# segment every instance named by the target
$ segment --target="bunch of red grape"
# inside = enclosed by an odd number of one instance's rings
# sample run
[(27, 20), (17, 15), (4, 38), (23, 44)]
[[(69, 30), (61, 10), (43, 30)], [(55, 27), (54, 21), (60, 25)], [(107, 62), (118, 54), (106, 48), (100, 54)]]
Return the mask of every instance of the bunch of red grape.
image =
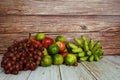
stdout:
[(39, 65), (41, 60), (43, 56), (42, 50), (43, 52), (43, 48), (42, 44), (39, 44), (39, 45), (31, 41), (29, 40), (31, 39), (23, 39), (25, 40), (18, 41), (14, 41), (13, 45), (12, 45), (9, 47), (8, 48), (7, 52), (5, 53), (2, 59), (1, 66), (4, 70), (6, 74), (18, 74), (19, 71), (24, 70), (24, 71), (29, 70), (35, 70), (38, 65)]

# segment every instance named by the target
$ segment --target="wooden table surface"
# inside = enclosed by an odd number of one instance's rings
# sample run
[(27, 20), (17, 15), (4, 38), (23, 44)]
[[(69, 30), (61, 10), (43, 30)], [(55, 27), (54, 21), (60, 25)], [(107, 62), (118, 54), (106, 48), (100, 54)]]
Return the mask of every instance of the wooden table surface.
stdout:
[[(54, 65), (47, 67), (39, 67), (34, 71), (20, 71), (18, 75), (12, 75), (10, 74), (6, 75), (1, 67), (0, 68), (0, 80), (119, 80), (120, 78), (120, 56), (105, 56), (103, 59), (97, 62), (85, 62), (79, 63), (79, 65), (77, 67), (71, 66), (62, 65), (58, 66)], [(0, 57), (0, 61), (1, 61), (2, 57), (1, 55)]]
[[(81, 35), (85, 35), (88, 39), (92, 38), (96, 41), (100, 41), (104, 51), (105, 55), (111, 54), (111, 55), (115, 54), (119, 54), (120, 55), (120, 0), (0, 0), (0, 55), (2, 52), (2, 54), (6, 52), (8, 46), (12, 45), (13, 40), (20, 40), (28, 37), (28, 33), (31, 32), (33, 37), (37, 32), (42, 32), (47, 34), (47, 36), (54, 38), (59, 35), (64, 35), (67, 39), (68, 42), (73, 41), (73, 37), (78, 37), (79, 39)], [(106, 56), (103, 59), (98, 62), (85, 62), (79, 63), (79, 66), (77, 67), (61, 65), (59, 66), (53, 65), (49, 67), (39, 67), (34, 71), (22, 71), (17, 75), (8, 75), (4, 74), (3, 70), (0, 66), (0, 80), (120, 80), (120, 56)], [(0, 56), (0, 62), (1, 60), (1, 56)]]
[(31, 32), (33, 36), (35, 33), (40, 32), (46, 33), (49, 36), (54, 38), (58, 35), (64, 35), (67, 39), (68, 42), (73, 40), (73, 37), (78, 37), (79, 39), (81, 35), (85, 35), (88, 39), (92, 38), (97, 41), (98, 39), (103, 47), (103, 49), (105, 54), (120, 54), (120, 0), (28, 0), (0, 0), (0, 53), (3, 53), (8, 49), (6, 48), (12, 44), (13, 40), (20, 40), (28, 37), (28, 33)]

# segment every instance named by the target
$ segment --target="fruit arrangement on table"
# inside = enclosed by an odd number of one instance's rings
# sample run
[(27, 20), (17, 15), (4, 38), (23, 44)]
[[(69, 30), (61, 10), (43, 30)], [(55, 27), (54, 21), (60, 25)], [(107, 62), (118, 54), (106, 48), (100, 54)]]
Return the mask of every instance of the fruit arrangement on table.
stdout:
[(58, 36), (54, 39), (45, 35), (44, 33), (36, 33), (38, 34), (34, 37), (30, 37), (32, 36), (30, 34), (28, 39), (24, 39), (20, 41), (17, 41), (15, 40), (12, 45), (8, 47), (8, 49), (4, 55), (1, 62), (1, 66), (6, 74), (18, 74), (19, 71), (24, 70), (24, 71), (29, 70), (34, 70), (38, 67), (36, 66), (41, 66), (46, 67), (52, 65), (52, 64), (57, 65), (65, 64), (71, 66), (77, 66), (78, 64), (78, 62), (85, 61), (89, 61), (89, 62), (93, 61), (97, 61), (103, 58), (103, 51), (99, 41), (96, 42), (92, 39), (91, 39), (88, 41), (86, 37), (83, 35), (81, 36), (81, 40), (77, 38), (74, 38), (74, 42), (66, 42), (66, 38), (63, 36), (62, 35)]

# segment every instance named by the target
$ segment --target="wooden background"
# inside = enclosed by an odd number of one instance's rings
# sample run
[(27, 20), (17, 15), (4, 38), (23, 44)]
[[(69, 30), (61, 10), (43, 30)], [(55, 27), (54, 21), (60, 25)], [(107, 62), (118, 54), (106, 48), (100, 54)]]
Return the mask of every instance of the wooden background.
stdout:
[(53, 37), (53, 38), (58, 35), (63, 35), (67, 38), (68, 42), (72, 40), (74, 36), (79, 37), (82, 35), (86, 35), (89, 39), (92, 38), (101, 41), (105, 54), (120, 54), (120, 0), (0, 0), (0, 53), (4, 53), (9, 45), (11, 45), (13, 40), (15, 39), (20, 40), (24, 38), (28, 37), (28, 33), (31, 32), (33, 36), (38, 32), (43, 32), (47, 34), (49, 36)]

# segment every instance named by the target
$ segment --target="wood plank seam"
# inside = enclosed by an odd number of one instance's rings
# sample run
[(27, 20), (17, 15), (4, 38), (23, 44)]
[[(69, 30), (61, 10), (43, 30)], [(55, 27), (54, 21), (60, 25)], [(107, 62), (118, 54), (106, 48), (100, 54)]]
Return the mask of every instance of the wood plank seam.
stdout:
[[(0, 12), (0, 16), (95, 16), (94, 14), (90, 14), (92, 15), (89, 14), (89, 15), (84, 14), (80, 15), (82, 14), (1, 14)], [(101, 15), (100, 14), (96, 15), (96, 16), (120, 16), (120, 14), (114, 15), (109, 15), (111, 14), (107, 15)]]
[(84, 68), (85, 68), (86, 72), (92, 76), (95, 80), (98, 80), (92, 72), (85, 66), (83, 62), (81, 63)]
[[(120, 31), (89, 31), (85, 32), (87, 31), (83, 32), (85, 31), (79, 31), (81, 32), (77, 31), (65, 32), (60, 32), (62, 31), (58, 32), (60, 31), (56, 32), (52, 33), (54, 32), (40, 32), (43, 33), (51, 33), (56, 34), (54, 33), (58, 34), (62, 34), (61, 33), (65, 34), (70, 33), (116, 33), (120, 34)], [(0, 34), (19, 34), (23, 33), (24, 34), (28, 34), (29, 32), (13, 32), (1, 33), (0, 31)], [(38, 32), (30, 32), (32, 33), (40, 33)]]
[(33, 71), (31, 71), (26, 79), (27, 80), (28, 80), (30, 75), (32, 72)]
[[(115, 33), (120, 34), (120, 31), (117, 31), (113, 32), (115, 31), (108, 32), (104, 31), (106, 32), (97, 31), (93, 31), (83, 32), (76, 31), (78, 32), (42, 32), (40, 33), (44, 33), (48, 35), (56, 35), (63, 34), (76, 33), (76, 34), (79, 33)], [(17, 32), (15, 33), (0, 33), (1, 34), (19, 34), (21, 33), (26, 34), (30, 34), (28, 33), (35, 34), (40, 32)]]
[(33, 14), (28, 14), (30, 15), (22, 14), (24, 15), (18, 14), (6, 14), (4, 15), (0, 14), (0, 17), (5, 16), (41, 16), (46, 17), (44, 16), (53, 17), (57, 16), (64, 17), (71, 17), (75, 16), (73, 17), (84, 16), (90, 16), (88, 17), (93, 16), (120, 16), (120, 15), (72, 15), (68, 14), (64, 15), (58, 14), (60, 15), (54, 15), (46, 14), (48, 15), (42, 14), (35, 14), (37, 15)]
[(62, 74), (61, 76), (62, 72), (61, 74), (61, 69), (59, 65), (59, 71), (60, 79), (62, 80)]

